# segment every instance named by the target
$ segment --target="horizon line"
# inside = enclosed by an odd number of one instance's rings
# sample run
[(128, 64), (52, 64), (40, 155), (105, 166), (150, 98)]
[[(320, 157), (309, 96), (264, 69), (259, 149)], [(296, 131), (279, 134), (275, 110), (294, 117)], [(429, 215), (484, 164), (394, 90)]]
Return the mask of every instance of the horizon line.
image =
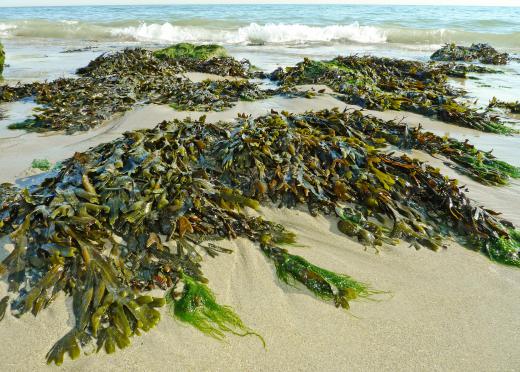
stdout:
[(167, 6), (214, 5), (234, 5), (239, 6), (262, 5), (280, 6), (299, 5), (313, 6), (334, 5), (368, 6), (398, 6), (407, 7), (411, 6), (424, 7), (465, 7), (516, 8), (520, 8), (520, 5), (510, 5), (478, 4), (447, 4), (443, 3), (437, 4), (407, 4), (400, 2), (393, 3), (380, 2), (362, 4), (353, 1), (341, 3), (335, 2), (315, 4), (317, 3), (297, 2), (282, 3), (264, 2), (261, 1), (252, 3), (218, 2), (212, 2), (208, 0), (194, 3), (184, 2), (186, 3), (166, 4), (162, 3), (122, 4), (118, 3), (108, 4), (89, 4), (37, 5), (4, 5), (0, 4), (0, 8), (29, 8), (72, 7), (108, 7), (112, 6), (131, 7)]

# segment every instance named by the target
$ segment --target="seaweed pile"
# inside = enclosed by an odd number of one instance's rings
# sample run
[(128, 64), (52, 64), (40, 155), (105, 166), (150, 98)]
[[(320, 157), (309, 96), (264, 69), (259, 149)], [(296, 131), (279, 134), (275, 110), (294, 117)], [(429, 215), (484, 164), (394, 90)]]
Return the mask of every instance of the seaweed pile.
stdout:
[(509, 110), (511, 113), (520, 114), (520, 101), (511, 102), (507, 102), (499, 100), (495, 97), (493, 97), (488, 106), (490, 108), (503, 108)]
[(411, 128), (400, 122), (386, 121), (370, 116), (364, 116), (360, 111), (354, 110), (350, 114), (350, 123), (358, 130), (374, 138), (383, 139), (391, 145), (390, 149), (397, 148), (403, 150), (414, 149), (423, 151), (433, 156), (442, 155), (456, 164), (445, 162), (448, 166), (452, 167), (460, 173), (468, 176), (485, 185), (492, 186), (508, 185), (510, 178), (520, 179), (520, 169), (496, 158), (491, 152), (485, 152), (478, 149), (467, 140), (462, 142), (446, 136), (439, 136), (433, 133), (425, 131), (420, 127)]
[(472, 64), (450, 63), (443, 63), (441, 64), (436, 64), (436, 68), (437, 67), (444, 71), (445, 74), (450, 77), (461, 78), (468, 78), (468, 73), (475, 73), (482, 74), (486, 73), (491, 74), (502, 74), (503, 71), (485, 66), (478, 65)]
[(348, 103), (371, 109), (384, 110), (388, 109), (410, 111), (429, 116), (434, 116), (443, 121), (487, 132), (508, 134), (515, 131), (502, 123), (498, 117), (487, 112), (481, 112), (457, 101), (463, 95), (462, 91), (452, 88), (447, 82), (448, 75), (459, 75), (465, 71), (446, 64), (428, 64), (420, 62), (369, 56), (341, 56), (329, 61), (316, 61), (305, 59), (294, 67), (280, 68), (268, 75), (271, 79), (286, 87), (301, 84), (326, 84), (336, 92), (342, 94), (338, 97)]
[(170, 58), (174, 59), (183, 58), (187, 58), (195, 60), (209, 60), (213, 58), (227, 57), (228, 55), (226, 49), (220, 45), (214, 44), (195, 45), (190, 43), (177, 43), (179, 44), (174, 44), (162, 49), (155, 51), (154, 55), (161, 58)]
[(188, 71), (202, 72), (225, 76), (234, 76), (246, 78), (250, 76), (251, 63), (245, 59), (240, 61), (228, 56), (227, 52), (224, 47), (215, 44), (201, 45), (195, 45), (188, 43), (179, 43), (154, 52), (154, 56), (165, 59), (180, 61), (180, 62)]
[(503, 65), (508, 63), (509, 59), (509, 55), (506, 53), (500, 53), (488, 44), (482, 43), (473, 44), (469, 47), (455, 45), (454, 43), (444, 45), (441, 49), (434, 52), (430, 58), (436, 61), (457, 61), (472, 62), (476, 61), (484, 64)]
[(256, 84), (246, 81), (224, 81), (215, 82), (207, 81), (195, 83), (181, 76), (183, 72), (190, 70), (223, 74), (243, 74), (247, 66), (246, 62), (241, 63), (229, 57), (206, 60), (182, 59), (168, 59), (156, 57), (153, 52), (141, 49), (128, 49), (121, 52), (100, 56), (78, 71), (79, 78), (60, 79), (50, 82), (25, 84), (14, 86), (0, 86), (0, 102), (16, 101), (26, 97), (34, 96), (36, 102), (44, 105), (32, 119), (10, 126), (13, 129), (23, 129), (36, 131), (65, 130), (69, 133), (88, 130), (99, 125), (116, 113), (124, 112), (141, 103), (157, 103), (172, 104), (186, 109), (209, 110), (221, 110), (228, 107), (240, 99), (255, 99), (266, 96), (271, 93), (261, 91)]
[[(109, 353), (129, 345), (131, 337), (153, 328), (161, 317), (156, 308), (168, 303), (175, 317), (216, 338), (222, 338), (226, 332), (242, 335), (254, 334), (230, 308), (218, 304), (199, 266), (205, 252), (209, 256), (230, 252), (217, 244), (219, 239), (246, 238), (256, 243), (274, 265), (279, 279), (289, 283), (301, 283), (317, 296), (342, 308), (348, 308), (351, 300), (377, 293), (368, 286), (348, 276), (326, 270), (290, 253), (284, 245), (295, 243), (295, 235), (280, 225), (253, 215), (248, 210), (273, 205), (291, 208), (306, 204), (310, 214), (335, 214), (341, 232), (367, 246), (398, 243), (401, 239), (418, 248), (440, 249), (446, 235), (451, 234), (495, 260), (520, 267), (520, 235), (509, 222), (499, 220), (495, 212), (473, 205), (455, 181), (447, 178), (431, 167), (406, 156), (395, 156), (384, 151), (389, 142), (374, 127), (372, 120), (360, 114), (333, 110), (299, 115), (273, 112), (269, 115), (255, 119), (242, 115), (233, 123), (206, 124), (205, 119), (164, 122), (153, 129), (128, 132), (121, 138), (81, 153), (64, 162), (58, 174), (32, 189), (18, 190), (8, 185), (0, 186), (0, 236), (8, 234), (16, 247), (0, 266), (0, 272), (7, 276), (12, 297), (1, 301), (4, 312), (9, 301), (12, 313), (18, 316), (31, 311), (35, 316), (51, 304), (58, 294), (65, 293), (73, 298), (75, 325), (48, 353), (46, 361), (62, 364), (65, 352), (74, 360), (90, 342)], [(165, 298), (152, 297), (145, 292), (155, 288), (167, 290)]]
[(184, 58), (180, 59), (181, 63), (187, 71), (201, 72), (224, 76), (232, 76), (246, 78), (250, 77), (250, 71), (252, 67), (251, 63), (245, 59), (238, 61), (231, 57), (216, 57), (208, 60), (200, 61), (189, 58)]

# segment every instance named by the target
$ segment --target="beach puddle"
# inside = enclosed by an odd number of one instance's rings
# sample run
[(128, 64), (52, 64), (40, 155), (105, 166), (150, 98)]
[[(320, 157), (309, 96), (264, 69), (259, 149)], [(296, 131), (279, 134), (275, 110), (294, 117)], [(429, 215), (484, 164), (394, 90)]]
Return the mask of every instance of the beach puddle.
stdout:
[(7, 138), (16, 137), (26, 132), (21, 130), (13, 130), (8, 128), (9, 125), (22, 122), (26, 120), (31, 118), (34, 109), (39, 106), (33, 99), (25, 99), (20, 101), (14, 102), (4, 103), (0, 104), (0, 110), (3, 111), (6, 117), (0, 121), (0, 138)]

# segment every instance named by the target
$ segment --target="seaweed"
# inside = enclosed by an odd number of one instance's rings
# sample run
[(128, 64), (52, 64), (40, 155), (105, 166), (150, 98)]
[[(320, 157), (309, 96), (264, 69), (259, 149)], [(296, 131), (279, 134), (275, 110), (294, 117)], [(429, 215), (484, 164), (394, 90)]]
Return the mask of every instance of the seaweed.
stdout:
[(470, 62), (477, 61), (484, 64), (502, 65), (507, 64), (510, 59), (508, 53), (500, 53), (488, 44), (473, 44), (469, 47), (459, 46), (452, 43), (445, 45), (441, 48), (433, 53), (430, 59), (438, 61), (459, 61)]
[(511, 102), (507, 102), (499, 100), (495, 97), (493, 97), (489, 103), (488, 108), (503, 108), (509, 110), (511, 113), (520, 114), (520, 101)]
[(166, 296), (166, 301), (170, 306), (172, 314), (178, 319), (193, 326), (205, 334), (219, 340), (223, 340), (227, 332), (240, 336), (254, 335), (258, 337), (265, 347), (265, 342), (263, 338), (245, 325), (237, 314), (228, 306), (224, 306), (217, 303), (214, 295), (208, 286), (184, 274), (180, 277), (184, 285), (182, 293), (178, 294), (172, 288)]
[(213, 44), (203, 45), (196, 45), (188, 43), (178, 43), (162, 49), (155, 51), (154, 54), (155, 56), (163, 58), (189, 58), (203, 60), (207, 60), (212, 58), (221, 57), (226, 57), (228, 56), (227, 52), (224, 47), (217, 45)]
[(341, 56), (329, 61), (315, 61), (306, 59), (295, 66), (284, 69), (279, 68), (267, 76), (284, 87), (290, 87), (299, 84), (326, 84), (339, 94), (338, 98), (348, 103), (358, 105), (364, 108), (380, 110), (403, 110), (436, 117), (442, 121), (487, 132), (506, 134), (513, 134), (515, 130), (504, 124), (497, 115), (479, 111), (460, 102), (464, 92), (453, 88), (447, 82), (448, 76), (466, 74), (467, 70), (444, 64), (436, 64), (369, 56)]
[(120, 52), (109, 54), (103, 54), (78, 71), (79, 78), (63, 78), (48, 82), (0, 86), (0, 102), (16, 101), (26, 97), (34, 97), (36, 102), (43, 105), (35, 110), (34, 117), (23, 122), (10, 125), (9, 129), (21, 129), (38, 132), (65, 130), (69, 134), (79, 131), (85, 131), (98, 126), (118, 113), (127, 111), (140, 104), (171, 104), (191, 110), (220, 110), (231, 107), (233, 103), (241, 99), (250, 100), (267, 97), (275, 92), (263, 91), (255, 84), (248, 81), (233, 81), (227, 80), (216, 82), (208, 81), (197, 83), (191, 81), (182, 75), (185, 71), (197, 71), (223, 75), (248, 77), (249, 61), (239, 62), (230, 57), (222, 57), (203, 60), (188, 58), (178, 59), (157, 57), (150, 51), (142, 49), (127, 49)]
[[(230, 308), (218, 304), (199, 265), (206, 252), (209, 257), (231, 252), (214, 243), (220, 239), (246, 238), (256, 244), (273, 263), (280, 280), (301, 284), (317, 297), (346, 310), (356, 298), (366, 298), (378, 293), (362, 281), (319, 267), (281, 247), (295, 242), (296, 237), (282, 225), (248, 214), (247, 209), (274, 205), (291, 208), (306, 205), (311, 215), (335, 215), (340, 232), (368, 247), (405, 241), (415, 248), (441, 249), (448, 235), (500, 262), (520, 267), (518, 232), (512, 224), (499, 218), (497, 213), (473, 204), (456, 181), (448, 178), (432, 167), (411, 158), (387, 153), (388, 146), (401, 141), (414, 143), (399, 124), (379, 122), (358, 112), (325, 110), (298, 115), (274, 112), (258, 118), (240, 115), (235, 122), (206, 123), (205, 119), (163, 122), (153, 129), (127, 132), (122, 137), (80, 153), (63, 162), (56, 175), (29, 189), (18, 189), (10, 184), (0, 186), (0, 236), (10, 236), (15, 248), (0, 266), (0, 273), (8, 279), (12, 315), (21, 316), (30, 312), (35, 316), (51, 305), (60, 292), (72, 297), (75, 325), (51, 349), (47, 356), (48, 363), (62, 364), (66, 353), (74, 360), (89, 343), (108, 353), (127, 347), (133, 337), (153, 329), (161, 319), (157, 308), (169, 302), (175, 316), (214, 337), (222, 338), (225, 333), (254, 334)], [(148, 293), (154, 289), (166, 290), (166, 298), (155, 298)], [(180, 295), (175, 291), (183, 285)]]
[(288, 284), (295, 282), (300, 282), (317, 296), (325, 300), (331, 300), (338, 307), (346, 309), (350, 308), (349, 301), (359, 298), (366, 298), (378, 292), (369, 289), (368, 285), (359, 282), (346, 275), (335, 273), (312, 264), (300, 256), (290, 254), (287, 250), (277, 247), (272, 247), (265, 245), (263, 250), (266, 255), (274, 261), (278, 278)]
[(51, 169), (51, 163), (46, 159), (34, 159), (32, 162), (32, 163), (31, 167), (37, 169), (44, 171), (47, 171)]
[(4, 70), (5, 58), (5, 53), (4, 48), (2, 43), (0, 41), (0, 79), (2, 78), (3, 70)]
[(508, 185), (510, 178), (520, 179), (520, 169), (496, 158), (491, 151), (485, 152), (478, 149), (467, 140), (461, 141), (445, 136), (439, 136), (423, 130), (420, 126), (412, 129), (405, 124), (392, 121), (386, 121), (369, 116), (365, 116), (359, 111), (353, 111), (348, 114), (349, 123), (365, 134), (377, 139), (383, 140), (400, 149), (406, 150), (415, 149), (423, 151), (433, 156), (442, 155), (452, 161), (455, 164), (447, 163), (459, 172), (470, 177), (483, 184), (493, 186)]

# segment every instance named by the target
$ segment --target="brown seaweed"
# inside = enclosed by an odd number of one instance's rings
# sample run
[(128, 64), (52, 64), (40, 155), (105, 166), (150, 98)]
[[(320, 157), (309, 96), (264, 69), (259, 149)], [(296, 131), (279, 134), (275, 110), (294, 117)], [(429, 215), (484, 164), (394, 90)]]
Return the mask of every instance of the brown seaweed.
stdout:
[[(368, 286), (350, 277), (318, 267), (281, 247), (295, 241), (295, 236), (282, 226), (258, 217), (250, 217), (244, 210), (274, 203), (287, 208), (305, 204), (313, 216), (320, 213), (335, 215), (341, 232), (367, 246), (395, 244), (402, 239), (417, 248), (440, 249), (449, 233), (472, 249), (480, 250), (495, 260), (520, 267), (520, 241), (518, 233), (510, 223), (500, 220), (495, 212), (476, 206), (466, 197), (456, 181), (449, 179), (428, 165), (404, 156), (394, 156), (383, 151), (389, 143), (381, 131), (374, 130), (373, 119), (358, 113), (333, 110), (297, 115), (276, 112), (256, 119), (242, 116), (234, 123), (208, 124), (204, 119), (164, 122), (154, 129), (128, 132), (121, 138), (81, 153), (64, 162), (56, 176), (31, 189), (18, 190), (9, 185), (2, 186), (0, 215), (2, 235), (9, 234), (16, 247), (0, 266), (0, 272), (7, 276), (13, 298), (10, 311), (17, 316), (30, 312), (35, 315), (49, 306), (61, 291), (72, 297), (75, 325), (48, 353), (46, 361), (61, 364), (66, 353), (75, 360), (87, 344), (94, 343), (108, 353), (128, 346), (132, 336), (151, 330), (159, 322), (160, 314), (155, 308), (165, 304), (164, 298), (155, 298), (145, 293), (153, 288), (170, 289), (168, 301), (174, 304), (174, 315), (219, 338), (226, 332), (246, 334), (251, 332), (230, 309), (224, 311), (211, 295), (200, 267), (203, 251), (212, 256), (229, 250), (219, 248), (213, 241), (245, 237), (256, 243), (273, 263), (280, 280), (302, 284), (319, 297), (343, 308), (349, 308), (350, 301), (376, 293)], [(185, 288), (180, 297), (170, 291), (182, 283)]]
[(481, 43), (479, 44), (473, 44), (469, 47), (461, 46), (451, 43), (445, 45), (441, 48), (433, 53), (431, 57), (432, 60), (441, 61), (457, 61), (472, 62), (477, 61), (484, 64), (503, 65), (508, 63), (509, 59), (509, 55), (506, 53), (500, 53), (488, 44)]
[(464, 92), (450, 86), (447, 81), (448, 76), (465, 75), (468, 70), (457, 70), (452, 66), (444, 64), (437, 64), (370, 56), (341, 56), (329, 61), (315, 61), (307, 59), (293, 67), (279, 68), (268, 76), (284, 87), (288, 87), (300, 84), (326, 84), (339, 94), (338, 98), (348, 103), (359, 105), (364, 108), (380, 110), (400, 110), (414, 112), (428, 116), (434, 116), (446, 122), (487, 132), (508, 134), (516, 132), (502, 122), (497, 115), (479, 111), (460, 102)]
[(11, 125), (10, 129), (24, 129), (32, 131), (49, 131), (64, 130), (68, 133), (88, 130), (99, 125), (117, 113), (125, 112), (139, 104), (157, 103), (162, 104), (170, 104), (177, 108), (189, 110), (222, 110), (230, 107), (239, 100), (250, 100), (264, 98), (275, 93), (261, 90), (257, 85), (246, 80), (233, 81), (229, 80), (215, 82), (207, 81), (195, 83), (181, 75), (187, 71), (197, 71), (223, 75), (247, 76), (249, 61), (239, 62), (230, 57), (215, 58), (204, 60), (162, 58), (155, 56), (153, 52), (141, 49), (128, 49), (117, 53), (103, 54), (78, 71), (79, 78), (58, 79), (50, 82), (40, 82), (10, 86), (0, 86), (0, 102), (16, 101), (26, 97), (34, 96), (36, 102), (43, 105), (37, 109), (33, 119)]
[(511, 102), (507, 102), (500, 100), (499, 100), (495, 97), (493, 97), (488, 106), (488, 108), (501, 108), (509, 110), (512, 113), (516, 114), (520, 114), (520, 101)]

